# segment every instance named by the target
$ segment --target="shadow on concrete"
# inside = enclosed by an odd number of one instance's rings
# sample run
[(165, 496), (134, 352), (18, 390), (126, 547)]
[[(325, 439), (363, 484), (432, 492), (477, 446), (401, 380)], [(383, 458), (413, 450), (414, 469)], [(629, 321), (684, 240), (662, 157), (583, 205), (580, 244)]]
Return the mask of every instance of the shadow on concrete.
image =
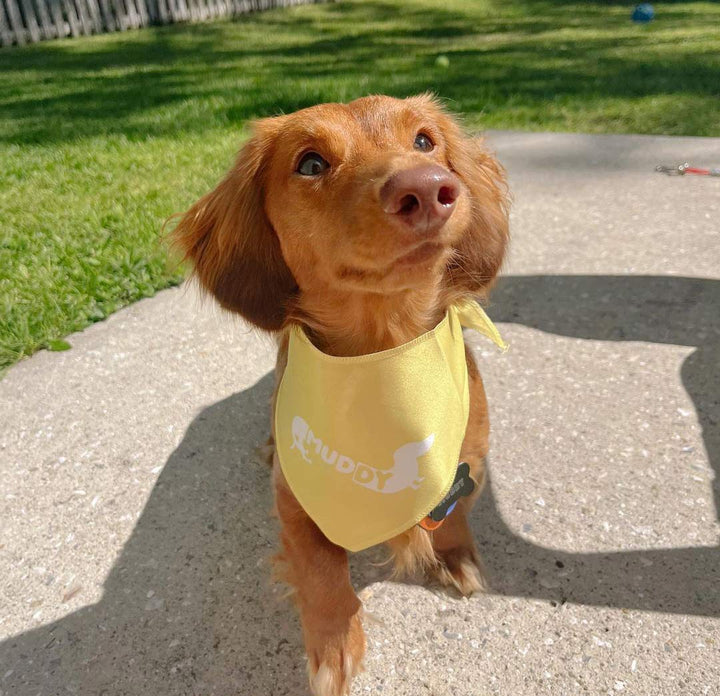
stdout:
[[(208, 407), (197, 416), (166, 463), (133, 531), (105, 581), (101, 600), (58, 620), (0, 643), (0, 690), (9, 696), (63, 695), (94, 696), (143, 696), (203, 694), (306, 694), (306, 680), (301, 636), (292, 607), (270, 583), (270, 558), (277, 548), (275, 521), (270, 517), (271, 499), (269, 468), (255, 456), (255, 447), (267, 440), (269, 400), (274, 380), (270, 373), (252, 387)], [(1, 679), (12, 668), (10, 677)]]
[[(276, 525), (269, 515), (271, 497), (269, 472), (253, 453), (268, 433), (268, 404), (273, 382), (270, 373), (252, 387), (207, 408), (194, 420), (166, 464), (134, 530), (106, 580), (102, 599), (57, 621), (5, 640), (0, 646), (0, 665), (13, 672), (0, 684), (5, 693), (20, 696), (51, 694), (154, 696), (162, 694), (307, 694), (301, 635), (292, 608), (270, 583), (270, 557), (276, 547)], [(505, 278), (494, 294), (493, 319), (520, 323), (552, 333), (608, 341), (633, 340), (696, 346), (682, 368), (682, 379), (696, 406), (715, 479), (716, 505), (720, 464), (720, 281), (679, 277), (527, 276)], [(720, 616), (720, 547), (702, 547), (608, 553), (568, 553), (534, 545), (514, 534), (503, 522), (489, 485), (472, 518), (495, 591), (501, 594), (604, 606), (711, 616)], [(365, 562), (382, 558), (382, 551), (373, 550), (354, 559), (354, 578), (361, 586), (386, 576), (388, 571)]]
[[(492, 313), (494, 321), (517, 323), (554, 334), (603, 341), (637, 341), (693, 346), (696, 350), (685, 359), (681, 372), (683, 384), (693, 401), (702, 430), (708, 460), (714, 472), (713, 491), (716, 515), (720, 510), (720, 280), (664, 276), (541, 276), (504, 277), (494, 291)], [(541, 598), (560, 603), (567, 601), (586, 604), (709, 616), (720, 616), (720, 547), (697, 547), (590, 554), (564, 553), (532, 544), (510, 532), (500, 516), (489, 486), (475, 510), (473, 522), (495, 590), (503, 594)]]

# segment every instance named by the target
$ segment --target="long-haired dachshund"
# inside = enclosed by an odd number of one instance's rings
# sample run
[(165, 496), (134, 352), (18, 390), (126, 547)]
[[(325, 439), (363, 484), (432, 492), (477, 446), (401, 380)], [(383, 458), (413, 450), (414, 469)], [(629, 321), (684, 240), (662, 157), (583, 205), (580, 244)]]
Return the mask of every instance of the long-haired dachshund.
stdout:
[[(335, 357), (364, 356), (401, 347), (434, 329), (457, 302), (486, 295), (502, 264), (508, 238), (508, 194), (503, 170), (479, 139), (469, 137), (431, 96), (400, 99), (372, 95), (346, 104), (326, 104), (255, 122), (253, 135), (222, 182), (183, 214), (172, 238), (191, 262), (201, 285), (225, 307), (278, 338), (277, 385), (287, 367), (290, 336), (299, 328), (318, 352)], [(349, 578), (347, 550), (329, 540), (294, 494), (276, 451), (273, 456), (273, 485), (281, 532), (283, 578), (293, 588), (307, 649), (311, 687), (317, 696), (338, 696), (349, 691), (351, 680), (361, 667), (365, 650), (360, 603)], [(416, 524), (387, 540), (399, 571), (421, 571), (467, 595), (485, 586), (467, 515), (482, 485), (489, 430), (486, 396), (471, 352), (463, 348), (469, 387), (469, 414), (458, 461), (468, 462), (476, 487), (472, 495), (460, 499), (443, 524), (433, 531)]]

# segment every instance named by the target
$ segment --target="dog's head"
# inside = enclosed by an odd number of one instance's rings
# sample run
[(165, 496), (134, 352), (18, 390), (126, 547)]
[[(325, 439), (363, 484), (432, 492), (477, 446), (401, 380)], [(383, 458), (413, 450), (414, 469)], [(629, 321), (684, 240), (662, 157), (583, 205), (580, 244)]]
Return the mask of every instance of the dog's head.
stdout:
[(434, 283), (449, 291), (449, 296), (486, 291), (501, 266), (508, 235), (507, 194), (503, 171), (479, 139), (466, 136), (452, 118), (428, 95), (401, 100), (375, 95), (344, 104), (325, 104), (254, 123), (254, 134), (240, 152), (234, 166), (217, 188), (197, 202), (181, 219), (173, 234), (176, 242), (192, 262), (201, 284), (224, 305), (265, 330), (279, 330), (303, 294), (323, 295), (328, 289), (387, 295)]

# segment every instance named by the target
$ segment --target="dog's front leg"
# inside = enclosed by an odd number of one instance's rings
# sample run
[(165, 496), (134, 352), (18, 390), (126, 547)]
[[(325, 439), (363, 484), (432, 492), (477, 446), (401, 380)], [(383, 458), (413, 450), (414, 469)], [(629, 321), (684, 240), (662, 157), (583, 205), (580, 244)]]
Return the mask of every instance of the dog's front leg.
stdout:
[(308, 659), (308, 668), (311, 687), (315, 696), (340, 696), (349, 692), (351, 680), (360, 669), (365, 650), (365, 639), (361, 621), (361, 603), (351, 585), (346, 551), (330, 542), (305, 512), (289, 488), (280, 468), (276, 454), (273, 468), (276, 506), (281, 525), (283, 579), (293, 588), (300, 616)]
[(482, 490), (485, 478), (485, 457), (488, 451), (489, 426), (487, 402), (483, 383), (472, 354), (466, 350), (469, 379), (469, 416), (467, 428), (459, 459), (469, 464), (471, 475), (476, 483), (476, 488), (471, 496), (459, 500), (455, 510), (448, 516), (441, 527), (432, 533), (433, 547), (440, 562), (436, 570), (437, 580), (446, 585), (453, 585), (464, 595), (486, 590), (487, 584), (468, 520), (472, 507)]

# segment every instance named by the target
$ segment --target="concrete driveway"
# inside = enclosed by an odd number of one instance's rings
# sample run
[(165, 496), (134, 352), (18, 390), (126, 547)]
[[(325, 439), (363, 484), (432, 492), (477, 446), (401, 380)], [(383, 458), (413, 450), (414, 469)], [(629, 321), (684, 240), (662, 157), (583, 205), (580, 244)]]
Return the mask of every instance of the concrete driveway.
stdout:
[[(475, 340), (489, 395), (493, 427), (490, 484), (472, 520), (493, 585), (493, 593), (466, 600), (434, 588), (387, 581), (382, 549), (355, 556), (352, 573), (366, 606), (369, 649), (365, 670), (352, 693), (449, 696), (564, 694), (720, 694), (720, 178), (671, 178), (652, 172), (659, 162), (720, 165), (720, 140), (708, 139), (490, 133), (490, 139), (509, 169), (515, 196), (512, 255), (490, 311), (512, 348), (502, 356), (483, 340)], [(268, 473), (253, 452), (267, 437), (274, 345), (184, 289), (173, 289), (127, 309), (69, 339), (73, 349), (65, 353), (40, 353), (12, 368), (0, 387), (0, 696), (307, 695), (301, 637), (293, 610), (268, 579), (276, 540)]]

